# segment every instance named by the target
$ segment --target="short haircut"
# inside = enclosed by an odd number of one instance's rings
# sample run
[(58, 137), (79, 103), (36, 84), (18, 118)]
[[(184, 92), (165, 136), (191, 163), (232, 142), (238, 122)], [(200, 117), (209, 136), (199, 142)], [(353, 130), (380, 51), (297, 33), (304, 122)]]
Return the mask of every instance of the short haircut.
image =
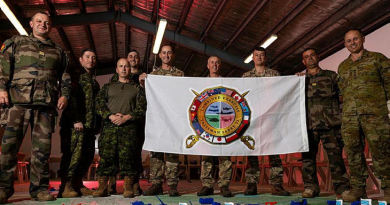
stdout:
[(127, 54), (126, 58), (131, 52), (136, 52), (139, 58), (140, 55), (138, 51), (134, 49), (130, 50), (131, 51)]
[(170, 46), (172, 50), (173, 54), (175, 54), (175, 50), (173, 46), (170, 44), (165, 44), (161, 46), (160, 49), (159, 53), (161, 53), (163, 47), (166, 46)]
[(218, 58), (218, 59), (221, 63), (221, 58), (215, 55), (211, 56), (210, 56), (207, 61), (208, 62), (210, 58), (214, 57)]
[(256, 47), (252, 53), (254, 53), (254, 51), (263, 51), (265, 54), (266, 56), (266, 49), (262, 47)]
[(82, 50), (80, 56), (81, 58), (84, 54), (84, 53), (88, 51), (89, 52), (93, 52), (96, 56), (96, 51), (94, 49), (88, 48), (86, 48)]
[(34, 17), (38, 14), (42, 14), (48, 16), (51, 22), (51, 19), (49, 15), (48, 13), (47, 15), (47, 13), (43, 11), (40, 11), (36, 13), (32, 16), (30, 21), (33, 21)]
[(362, 29), (354, 28), (352, 28), (348, 29), (344, 34), (344, 38), (346, 34), (351, 31), (358, 31), (363, 38), (364, 36), (364, 35), (361, 30)]
[(309, 48), (304, 49), (302, 53), (302, 54), (307, 51), (310, 50), (314, 50), (314, 51), (317, 55), (317, 50), (316, 49), (312, 47), (307, 47)]

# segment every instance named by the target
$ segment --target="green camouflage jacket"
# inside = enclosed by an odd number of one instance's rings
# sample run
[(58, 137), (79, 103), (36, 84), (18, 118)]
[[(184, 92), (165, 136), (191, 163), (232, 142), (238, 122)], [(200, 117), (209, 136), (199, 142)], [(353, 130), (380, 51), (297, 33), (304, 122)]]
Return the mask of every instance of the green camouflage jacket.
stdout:
[(70, 77), (67, 72), (68, 60), (64, 50), (49, 39), (41, 41), (36, 38), (31, 34), (30, 36), (15, 36), (5, 41), (0, 54), (0, 91), (8, 91), (12, 104), (31, 105), (42, 105), (55, 107), (58, 99), (60, 95), (69, 98), (70, 92)]
[(72, 128), (75, 123), (80, 122), (84, 124), (84, 128), (98, 128), (100, 125), (100, 117), (96, 116), (95, 109), (95, 100), (100, 88), (99, 84), (96, 80), (94, 76), (87, 73), (84, 73), (79, 76), (78, 81), (74, 83), (72, 87), (71, 96), (68, 106), (64, 111), (61, 118), (61, 126), (70, 125)]
[(353, 62), (351, 58), (349, 57), (340, 64), (338, 68), (338, 73), (339, 75), (338, 82), (341, 94), (343, 97), (343, 116), (352, 115), (369, 114), (382, 115), (387, 116), (388, 112), (387, 103), (389, 99), (390, 85), (390, 62), (387, 57), (380, 53), (372, 52), (364, 50), (363, 54), (357, 61)]
[(278, 71), (271, 69), (267, 67), (266, 68), (263, 74), (260, 74), (256, 73), (256, 68), (254, 68), (251, 70), (247, 72), (242, 75), (243, 78), (248, 77), (271, 77), (280, 76), (280, 73)]
[(306, 72), (306, 97), (307, 119), (308, 129), (317, 130), (332, 129), (341, 127), (341, 116), (339, 104), (339, 91), (337, 83), (337, 74), (333, 71), (319, 69), (321, 70), (315, 75), (311, 75)]
[[(100, 90), (96, 99), (96, 113), (102, 117), (102, 119), (107, 121), (110, 115), (115, 114), (117, 114), (111, 112), (107, 105), (108, 99), (108, 92), (110, 88), (110, 86), (118, 82), (111, 82), (106, 84), (105, 84), (101, 90)], [(146, 107), (146, 99), (145, 90), (141, 87), (132, 81), (129, 82), (134, 85), (136, 87), (137, 91), (136, 108), (129, 113), (121, 113), (124, 114), (130, 114), (132, 117), (131, 121), (136, 120), (140, 120), (144, 118), (145, 117)]]
[(184, 76), (184, 72), (173, 66), (170, 70), (163, 70), (160, 65), (160, 67), (150, 73), (151, 75), (155, 75), (172, 76)]

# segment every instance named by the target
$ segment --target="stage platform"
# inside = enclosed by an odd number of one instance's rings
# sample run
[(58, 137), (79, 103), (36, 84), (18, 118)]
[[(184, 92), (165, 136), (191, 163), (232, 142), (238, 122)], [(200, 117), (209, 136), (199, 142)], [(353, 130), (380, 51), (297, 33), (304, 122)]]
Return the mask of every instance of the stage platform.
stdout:
[[(65, 198), (59, 198), (55, 201), (49, 202), (40, 202), (30, 201), (28, 190), (29, 184), (25, 183), (23, 184), (15, 184), (15, 194), (10, 199), (11, 204), (18, 204), (39, 205), (43, 204), (62, 205), (131, 205), (131, 202), (137, 201), (141, 201), (155, 205), (162, 204), (155, 196), (142, 196), (134, 198), (125, 198), (121, 195), (115, 195), (108, 197), (101, 198), (85, 197), (63, 199)], [(278, 202), (277, 205), (290, 205), (291, 200), (297, 200), (303, 190), (303, 186), (295, 187), (286, 187), (293, 195), (288, 197), (272, 196), (270, 193), (271, 189), (271, 185), (258, 185), (258, 195), (254, 196), (244, 196), (243, 193), (246, 187), (246, 183), (234, 182), (230, 186), (230, 190), (236, 195), (230, 198), (226, 198), (219, 196), (219, 189), (216, 183), (214, 187), (215, 195), (211, 196), (214, 200), (222, 205), (226, 202), (233, 202), (236, 204), (263, 204), (266, 202)], [(165, 183), (164, 186), (164, 195), (160, 195), (159, 198), (166, 204), (179, 204), (179, 202), (196, 205), (199, 205), (199, 198), (195, 193), (202, 188), (200, 180), (193, 180), (189, 181), (185, 180), (180, 180), (178, 189), (182, 196), (176, 197), (169, 197), (167, 192), (169, 188)], [(322, 192), (319, 197), (312, 199), (308, 199), (309, 205), (326, 205), (328, 200), (336, 200), (336, 195), (332, 192)], [(85, 181), (84, 183), (87, 187), (96, 189), (98, 185), (97, 181)], [(141, 181), (141, 188), (145, 190), (149, 188), (152, 185), (146, 181)], [(51, 181), (50, 186), (57, 190), (60, 184), (60, 181)], [(118, 193), (122, 193), (123, 180), (119, 180), (117, 184)], [(370, 197), (378, 197), (382, 194), (371, 194)], [(55, 190), (53, 194), (58, 193)], [(345, 203), (343, 204), (347, 205), (350, 203)]]

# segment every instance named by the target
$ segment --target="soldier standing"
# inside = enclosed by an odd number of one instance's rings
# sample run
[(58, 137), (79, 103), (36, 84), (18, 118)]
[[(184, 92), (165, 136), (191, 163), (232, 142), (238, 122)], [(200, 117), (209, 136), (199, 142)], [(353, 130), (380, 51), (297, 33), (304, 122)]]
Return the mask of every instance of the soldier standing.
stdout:
[(0, 203), (6, 203), (8, 198), (12, 196), (14, 192), (14, 174), (17, 163), (17, 154), (21, 145), (29, 124), (31, 124), (32, 151), (31, 162), (30, 185), (29, 191), (32, 199), (42, 201), (51, 201), (56, 199), (47, 191), (49, 184), (49, 165), (48, 161), (51, 151), (51, 138), (52, 134), (55, 130), (55, 119), (57, 115), (56, 107), (63, 110), (67, 105), (70, 92), (70, 76), (66, 72), (68, 61), (64, 50), (52, 42), (48, 36), (52, 28), (49, 16), (43, 12), (39, 12), (33, 16), (30, 22), (32, 33), (28, 36), (15, 36), (7, 40), (2, 47), (0, 54), (0, 105), (9, 107), (3, 111), (1, 117), (6, 121), (6, 127), (2, 142), (2, 152), (0, 156)]
[[(177, 190), (178, 180), (179, 158), (178, 154), (165, 153), (159, 152), (151, 152), (150, 165), (150, 177), (152, 182), (152, 186), (143, 194), (147, 196), (163, 194), (163, 190), (162, 185), (164, 181), (163, 174), (164, 176), (164, 171), (167, 179), (167, 183), (170, 188), (169, 192), (169, 196), (179, 196), (179, 192)], [(174, 48), (170, 45), (163, 45), (160, 50), (159, 55), (162, 61), (162, 65), (154, 71), (149, 74), (153, 75), (174, 76), (184, 76), (184, 72), (178, 69), (172, 65), (174, 57)], [(141, 83), (144, 81), (145, 75), (141, 75)], [(165, 159), (166, 169), (164, 163), (164, 153), (165, 155)]]
[[(257, 47), (253, 52), (253, 61), (255, 65), (255, 68), (243, 74), (242, 78), (249, 77), (269, 77), (280, 76), (280, 73), (265, 66), (266, 58), (266, 50), (261, 47)], [(272, 195), (286, 196), (290, 196), (290, 193), (284, 189), (283, 184), (283, 170), (282, 163), (281, 159), (279, 155), (270, 155), (269, 160), (271, 165), (270, 180), (271, 184), (273, 185), (272, 190)], [(248, 156), (248, 160), (250, 168), (246, 170), (245, 174), (246, 180), (248, 183), (247, 188), (244, 193), (244, 195), (257, 195), (257, 184), (259, 180), (260, 171), (258, 157), (256, 156)]]
[(119, 76), (118, 82), (112, 82), (104, 85), (97, 96), (96, 103), (96, 112), (103, 118), (103, 127), (99, 141), (99, 151), (100, 161), (97, 171), (99, 184), (99, 188), (93, 194), (94, 197), (104, 197), (108, 196), (108, 180), (109, 176), (116, 176), (118, 173), (124, 177), (124, 198), (134, 197), (134, 193), (133, 189), (135, 176), (138, 174), (138, 166), (137, 162), (140, 154), (139, 149), (139, 138), (137, 133), (139, 129), (137, 121), (144, 117), (146, 108), (146, 97), (142, 88), (129, 79), (130, 73), (129, 63), (126, 59), (122, 58), (118, 60), (116, 71)]
[(334, 71), (324, 70), (319, 67), (319, 58), (316, 52), (313, 48), (307, 48), (302, 55), (303, 58), (302, 63), (307, 67), (306, 74), (298, 72), (298, 76), (306, 75), (306, 90), (307, 126), (309, 142), (309, 152), (302, 153), (303, 165), (303, 171), (302, 175), (305, 189), (301, 196), (305, 198), (311, 198), (319, 196), (320, 190), (317, 174), (316, 158), (318, 151), (318, 145), (321, 140), (328, 157), (332, 180), (335, 193), (342, 196), (349, 192), (349, 181), (342, 155), (342, 151), (344, 144), (341, 138), (340, 130), (341, 124), (341, 117), (339, 99), (339, 90), (337, 84), (337, 75)]
[[(139, 55), (138, 51), (133, 49), (128, 53), (127, 58), (128, 63), (129, 61), (130, 69), (130, 75), (129, 79), (133, 80), (136, 84), (140, 85), (139, 78), (142, 71), (142, 70), (139, 65), (140, 61)], [(141, 186), (140, 188), (139, 181), (140, 175), (143, 171), (142, 158), (141, 154), (138, 159), (138, 161), (139, 173), (135, 176), (133, 189), (134, 191), (134, 195), (137, 196), (141, 195), (142, 191)], [(140, 145), (139, 143), (138, 147), (141, 153), (142, 152), (142, 148), (145, 140), (145, 135), (144, 131), (145, 123), (145, 118), (142, 119), (138, 121), (139, 125), (139, 139)], [(110, 176), (109, 179), (109, 184), (108, 191), (109, 189), (109, 194), (117, 194), (116, 185), (116, 176)], [(118, 80), (118, 73), (115, 73), (111, 79), (110, 82), (117, 82)]]
[(96, 54), (94, 50), (90, 49), (85, 49), (81, 52), (81, 56), (79, 59), (80, 63), (83, 68), (82, 73), (77, 77), (71, 79), (76, 80), (73, 84), (69, 105), (62, 114), (60, 123), (61, 127), (60, 133), (61, 137), (61, 149), (63, 154), (61, 160), (61, 184), (58, 196), (64, 198), (77, 197), (80, 193), (85, 196), (94, 194), (93, 192), (83, 185), (82, 178), (87, 173), (88, 169), (94, 158), (95, 150), (95, 134), (99, 132), (100, 128), (100, 117), (95, 114), (95, 99), (100, 89), (100, 87), (93, 74), (96, 64)]
[[(218, 185), (221, 191), (221, 195), (224, 197), (232, 197), (233, 195), (229, 189), (229, 184), (231, 180), (232, 170), (232, 164), (230, 156), (218, 156), (219, 162), (219, 176)], [(212, 176), (213, 164), (213, 158), (215, 157), (209, 156), (202, 156), (201, 180), (203, 186), (201, 190), (196, 195), (200, 196), (214, 195), (214, 180)], [(209, 69), (209, 77), (214, 78), (220, 78), (219, 71), (220, 73), (221, 60), (216, 56), (211, 56), (208, 60), (207, 68)]]
[(351, 29), (344, 35), (344, 43), (346, 47), (350, 52), (350, 56), (339, 65), (338, 69), (339, 77), (338, 82), (343, 100), (342, 123), (341, 133), (344, 141), (350, 169), (350, 181), (352, 189), (349, 194), (343, 196), (343, 200), (352, 202), (362, 198), (367, 197), (366, 190), (366, 179), (368, 178), (365, 155), (364, 156), (365, 140), (368, 142), (374, 162), (375, 173), (382, 179), (381, 186), (384, 191), (383, 200), (390, 204), (390, 142), (388, 109), (390, 90), (390, 63), (388, 58), (381, 53), (371, 52), (364, 49), (365, 38), (359, 29)]

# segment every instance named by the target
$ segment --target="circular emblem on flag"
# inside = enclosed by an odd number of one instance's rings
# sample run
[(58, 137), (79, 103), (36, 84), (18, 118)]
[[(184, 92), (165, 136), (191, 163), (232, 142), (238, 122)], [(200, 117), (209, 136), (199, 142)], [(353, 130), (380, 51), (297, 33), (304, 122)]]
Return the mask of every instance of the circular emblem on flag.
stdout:
[(192, 127), (196, 134), (188, 137), (186, 141), (186, 147), (191, 148), (200, 138), (212, 144), (228, 144), (239, 139), (250, 149), (254, 149), (254, 141), (252, 137), (246, 136), (242, 136), (246, 129), (249, 125), (251, 112), (247, 102), (244, 96), (250, 92), (248, 91), (242, 94), (233, 89), (222, 86), (218, 87), (206, 89), (199, 93), (193, 90), (191, 91), (196, 95), (189, 109), (189, 119)]

